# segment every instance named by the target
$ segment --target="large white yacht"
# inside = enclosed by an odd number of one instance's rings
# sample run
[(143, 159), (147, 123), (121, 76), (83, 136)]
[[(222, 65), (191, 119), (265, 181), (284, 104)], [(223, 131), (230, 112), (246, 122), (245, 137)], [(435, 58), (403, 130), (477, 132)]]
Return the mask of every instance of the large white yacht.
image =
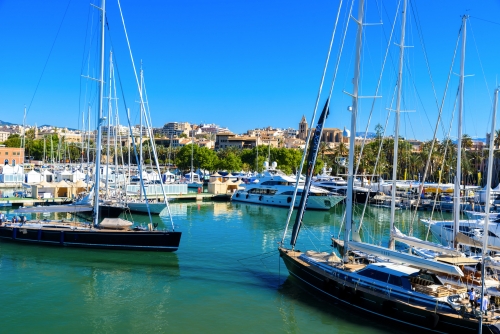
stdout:
[[(336, 176), (327, 176), (329, 177), (321, 176), (323, 177), (318, 177), (313, 181), (312, 185), (321, 188), (328, 190), (328, 191), (337, 193), (341, 195), (345, 195), (347, 191), (347, 182), (342, 177)], [(378, 193), (365, 187), (360, 186), (361, 184), (360, 180), (355, 180), (353, 188), (354, 197), (354, 201), (358, 203), (365, 203), (367, 197), (372, 198)]]
[[(266, 169), (258, 179), (258, 182), (240, 185), (240, 187), (232, 196), (233, 201), (275, 206), (289, 207), (292, 200), (293, 194), (295, 187), (296, 179), (286, 175), (276, 168), (277, 165), (275, 161), (269, 169), (266, 161), (265, 165)], [(324, 189), (312, 186), (308, 197), (307, 204), (307, 209), (328, 210), (344, 199), (344, 196), (330, 192)], [(303, 190), (303, 183), (302, 179), (299, 184), (297, 195), (294, 206), (298, 208)]]
[[(438, 221), (423, 219), (421, 221), (439, 241), (441, 244), (453, 247), (455, 234), (454, 229), (454, 221)], [(484, 226), (484, 219), (473, 219), (469, 220), (459, 220), (459, 231), (464, 235), (480, 244), (483, 240)], [(500, 223), (496, 220), (492, 220), (488, 226), (488, 247), (495, 249), (500, 249)]]

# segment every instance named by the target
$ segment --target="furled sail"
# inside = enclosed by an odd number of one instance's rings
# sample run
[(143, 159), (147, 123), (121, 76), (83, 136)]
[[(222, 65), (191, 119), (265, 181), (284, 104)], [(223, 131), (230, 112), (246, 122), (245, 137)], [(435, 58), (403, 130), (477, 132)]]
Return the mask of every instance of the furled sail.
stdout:
[(431, 242), (422, 240), (415, 237), (411, 237), (404, 234), (398, 229), (395, 226), (392, 235), (395, 240), (406, 244), (413, 247), (423, 248), (427, 249), (444, 254), (455, 256), (463, 256), (462, 253), (455, 249)]
[(292, 232), (291, 240), (290, 244), (293, 246), (295, 245), (300, 229), (311, 184), (315, 165), (318, 153), (322, 135), (324, 123), (329, 113), (329, 99), (327, 99), (326, 103), (320, 116), (313, 136), (309, 144), (309, 152), (307, 162), (307, 169), (306, 178), (303, 191), (295, 221)]
[(462, 277), (464, 276), (462, 270), (457, 266), (447, 264), (438, 262), (438, 261), (426, 259), (405, 253), (402, 253), (398, 251), (391, 250), (387, 248), (364, 243), (360, 242), (350, 241), (349, 246), (351, 250), (357, 250), (369, 254), (386, 258), (394, 262), (410, 265), (420, 268)]

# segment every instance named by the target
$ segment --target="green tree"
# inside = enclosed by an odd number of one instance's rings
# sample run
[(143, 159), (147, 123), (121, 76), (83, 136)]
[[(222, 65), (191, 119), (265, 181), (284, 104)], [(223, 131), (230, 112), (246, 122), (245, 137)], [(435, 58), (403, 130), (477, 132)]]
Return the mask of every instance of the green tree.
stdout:
[(222, 170), (233, 171), (239, 171), (241, 170), (242, 162), (240, 158), (236, 153), (232, 152), (228, 152), (224, 158), (223, 159), (219, 159), (217, 164), (218, 168)]
[(4, 145), (7, 147), (12, 147), (17, 148), (21, 147), (21, 138), (19, 134), (11, 134), (5, 142), (4, 140)]

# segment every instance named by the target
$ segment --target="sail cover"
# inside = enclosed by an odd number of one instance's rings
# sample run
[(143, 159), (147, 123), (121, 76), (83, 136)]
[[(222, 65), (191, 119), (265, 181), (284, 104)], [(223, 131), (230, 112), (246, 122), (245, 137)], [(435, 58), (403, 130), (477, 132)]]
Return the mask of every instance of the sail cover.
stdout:
[(329, 113), (329, 100), (328, 98), (319, 119), (313, 136), (309, 144), (309, 152), (307, 160), (307, 169), (306, 178), (303, 191), (295, 221), (292, 232), (291, 240), (290, 244), (293, 246), (295, 245), (300, 229), (311, 184), (317, 157), (319, 150), (320, 143), (323, 130), (324, 123)]

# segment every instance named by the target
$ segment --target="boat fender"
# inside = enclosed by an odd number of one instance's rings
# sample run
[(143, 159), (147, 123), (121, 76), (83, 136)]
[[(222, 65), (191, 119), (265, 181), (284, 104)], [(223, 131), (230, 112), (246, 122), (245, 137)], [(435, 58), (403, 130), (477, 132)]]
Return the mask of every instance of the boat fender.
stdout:
[(289, 197), (287, 199), (287, 203), (291, 203), (292, 199), (293, 198)]
[(246, 194), (246, 199), (250, 198), (249, 197), (249, 194)]
[(259, 201), (262, 201), (263, 197), (261, 194), (259, 197)]
[(437, 325), (439, 321), (439, 315), (436, 314), (436, 313), (432, 313), (426, 316), (428, 327), (432, 329), (436, 328)]
[(238, 198), (240, 194), (238, 193), (236, 193), (235, 197)]

